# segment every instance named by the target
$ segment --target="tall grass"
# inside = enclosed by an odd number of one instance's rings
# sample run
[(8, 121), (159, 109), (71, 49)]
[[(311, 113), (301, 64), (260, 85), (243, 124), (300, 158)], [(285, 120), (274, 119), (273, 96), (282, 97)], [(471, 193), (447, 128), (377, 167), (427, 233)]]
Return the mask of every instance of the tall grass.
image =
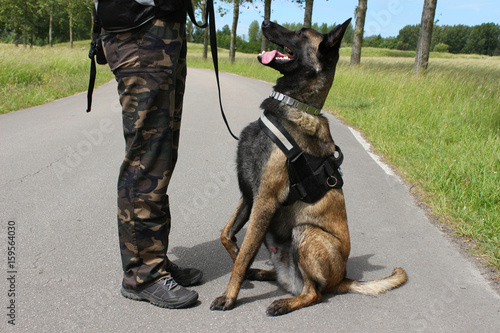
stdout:
[[(66, 47), (35, 47), (31, 49), (4, 44), (0, 44), (0, 97), (2, 101), (0, 105), (0, 113), (3, 113), (45, 103), (86, 90), (89, 82), (90, 61), (87, 55), (90, 42), (77, 43), (73, 49)], [(99, 66), (96, 85), (112, 80), (112, 76), (108, 68), (104, 66)]]
[(432, 59), (428, 74), (422, 78), (414, 78), (413, 73), (413, 59), (372, 58), (363, 60), (360, 68), (350, 68), (347, 59), (340, 62), (334, 87), (325, 107), (330, 109), (349, 123), (361, 129), (376, 148), (403, 175), (407, 182), (415, 185), (423, 199), (441, 219), (452, 224), (460, 235), (475, 240), (478, 245), (476, 249), (491, 264), (500, 269), (500, 58), (494, 58), (477, 60), (460, 58), (450, 59)]
[[(413, 74), (414, 52), (363, 48), (361, 65), (355, 69), (349, 66), (350, 49), (343, 48), (334, 84), (325, 106), (345, 121), (363, 131), (378, 152), (392, 164), (432, 210), (434, 215), (453, 226), (458, 234), (474, 241), (477, 245), (475, 249), (491, 265), (500, 268), (500, 57), (493, 57), (431, 53), (430, 69), (425, 77), (415, 78)], [(83, 42), (70, 49), (66, 47), (24, 49), (0, 44), (0, 113), (43, 103), (87, 89), (89, 65), (87, 55), (89, 42)], [(219, 50), (220, 70), (273, 82), (279, 77), (279, 73), (258, 63), (255, 55), (238, 54), (235, 64), (229, 63), (227, 50)], [(214, 68), (210, 59), (204, 61), (201, 56), (201, 46), (190, 44), (188, 52), (188, 67)], [(107, 66), (98, 66), (98, 85), (113, 78)]]

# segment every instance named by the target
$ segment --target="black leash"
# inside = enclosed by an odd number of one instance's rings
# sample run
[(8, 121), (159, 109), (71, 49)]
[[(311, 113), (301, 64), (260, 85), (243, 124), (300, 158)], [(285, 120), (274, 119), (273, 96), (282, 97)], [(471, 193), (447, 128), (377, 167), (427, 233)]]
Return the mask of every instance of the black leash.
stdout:
[(221, 113), (223, 119), (228, 130), (230, 134), (234, 139), (239, 140), (239, 138), (233, 134), (231, 130), (223, 109), (221, 94), (220, 81), (219, 77), (218, 56), (216, 33), (215, 18), (214, 7), (213, 0), (207, 0), (205, 12), (205, 23), (201, 25), (198, 24), (195, 17), (193, 8), (191, 0), (187, 0), (187, 11), (189, 16), (191, 20), (197, 27), (202, 28), (206, 28), (208, 23), (209, 28), (210, 42), (211, 51), (216, 79), (218, 91), (218, 95)]
[(101, 28), (97, 20), (98, 19), (94, 19), (93, 30), (93, 37), (91, 42), (91, 46), (89, 51), (89, 55), (88, 55), (91, 60), (91, 64), (89, 84), (88, 88), (87, 99), (87, 113), (91, 111), (92, 99), (93, 92), (95, 84), (96, 74), (96, 62), (95, 58), (97, 53), (97, 45), (100, 41), (99, 36)]
[[(231, 130), (223, 109), (219, 76), (218, 55), (216, 33), (215, 16), (213, 0), (207, 0), (205, 12), (205, 23), (201, 25), (197, 23), (194, 13), (194, 9), (191, 0), (186, 0), (187, 12), (193, 24), (200, 28), (205, 28), (209, 27), (210, 41), (211, 52), (213, 61), (218, 91), (219, 103), (222, 117), (230, 134), (234, 139), (239, 140), (239, 138), (233, 134)], [(94, 22), (93, 37), (89, 53), (89, 57), (91, 60), (91, 64), (90, 77), (87, 98), (87, 112), (91, 112), (92, 96), (95, 84), (96, 70), (96, 63), (95, 58), (98, 45), (98, 38), (101, 30), (98, 21)]]

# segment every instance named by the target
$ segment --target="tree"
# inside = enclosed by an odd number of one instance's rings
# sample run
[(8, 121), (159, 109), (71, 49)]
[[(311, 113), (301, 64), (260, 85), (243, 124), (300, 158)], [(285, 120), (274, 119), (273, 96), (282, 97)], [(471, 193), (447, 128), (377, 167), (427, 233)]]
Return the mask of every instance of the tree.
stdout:
[[(94, 0), (0, 0), (0, 25), (2, 42), (13, 42), (17, 43), (22, 42), (25, 46), (29, 45), (42, 45), (63, 42), (70, 40), (90, 39), (93, 19), (92, 11), (94, 4)], [(68, 34), (70, 25), (72, 34)]]
[[(70, 48), (73, 48), (73, 44), (74, 36), (73, 32), (74, 28), (81, 24), (81, 20), (87, 15), (92, 16), (92, 12), (93, 0), (69, 0), (66, 4), (66, 8), (69, 20), (68, 24), (69, 30), (69, 34)], [(87, 36), (91, 37), (91, 33)], [(82, 17), (82, 12), (84, 14)]]
[(42, 5), (41, 9), (43, 12), (48, 14), (49, 18), (48, 39), (48, 43), (51, 48), (53, 44), (53, 22), (54, 14), (56, 9), (55, 7), (57, 3), (55, 2), (58, 0), (46, 0)]
[[(207, 59), (208, 51), (209, 35), (209, 31), (208, 27), (203, 29), (203, 48), (202, 59), (205, 60)], [(205, 24), (206, 22), (206, 18), (205, 13), (207, 6), (207, 0), (202, 0), (201, 6), (201, 10), (203, 18), (203, 22), (201, 23)], [(197, 0), (195, 4), (200, 5), (200, 0)], [(201, 31), (201, 28), (197, 28), (200, 29)]]
[(231, 30), (228, 25), (224, 25), (221, 30), (217, 30), (217, 43), (218, 47), (222, 48), (229, 49), (230, 45), (231, 34)]
[(237, 28), (239, 17), (239, 13), (240, 7), (243, 3), (247, 2), (251, 2), (254, 0), (225, 0), (225, 2), (229, 3), (233, 3), (233, 19), (231, 31), (231, 37), (229, 51), (229, 58), (231, 63), (233, 63), (235, 59), (236, 46), (237, 38)]
[[(464, 53), (466, 44), (471, 32), (471, 27), (463, 25), (458, 25), (454, 26), (442, 26), (442, 38), (439, 42), (449, 45), (449, 52), (457, 54), (458, 53)], [(434, 38), (434, 31), (433, 33), (433, 40)]]
[(466, 44), (464, 48), (467, 53), (471, 53), (487, 55), (491, 56), (497, 54), (500, 43), (500, 29), (499, 25), (492, 23), (483, 23), (483, 24), (472, 27), (471, 31)]
[(304, 22), (304, 27), (307, 28), (311, 28), (312, 22), (313, 1), (314, 0), (305, 0)]
[(27, 47), (28, 41), (32, 44), (33, 40), (33, 36), (35, 29), (35, 22), (37, 22), (37, 13), (40, 8), (40, 2), (35, 0), (30, 1), (26, 0), (0, 0), (0, 21), (4, 24), (6, 29), (15, 33), (16, 35), (16, 45), (20, 35), (21, 36), (24, 47)]
[[(271, 16), (271, 0), (264, 0), (264, 20), (270, 20)], [(268, 49), (269, 42), (265, 36), (263, 34), (262, 36), (261, 51), (264, 51)]]
[(240, 0), (232, 0), (234, 5), (233, 10), (233, 20), (231, 32), (231, 37), (229, 53), (229, 59), (231, 63), (234, 63), (235, 59), (236, 45), (237, 27), (239, 18), (239, 14)]
[(438, 0), (424, 0), (421, 23), (419, 33), (417, 44), (417, 50), (415, 62), (415, 71), (416, 75), (423, 75), (427, 69), (430, 50), (433, 26), (437, 1)]
[(357, 6), (355, 14), (356, 18), (356, 23), (354, 31), (353, 42), (351, 56), (351, 66), (359, 65), (361, 56), (361, 49), (363, 38), (365, 20), (367, 8), (367, 0), (359, 0), (358, 6)]
[(418, 36), (420, 28), (420, 25), (408, 25), (399, 30), (398, 38), (397, 36), (398, 42), (398, 48), (402, 50), (416, 50), (417, 46)]
[(251, 42), (255, 42), (259, 40), (260, 34), (260, 26), (258, 22), (258, 21), (255, 20), (250, 24), (248, 32), (248, 41)]

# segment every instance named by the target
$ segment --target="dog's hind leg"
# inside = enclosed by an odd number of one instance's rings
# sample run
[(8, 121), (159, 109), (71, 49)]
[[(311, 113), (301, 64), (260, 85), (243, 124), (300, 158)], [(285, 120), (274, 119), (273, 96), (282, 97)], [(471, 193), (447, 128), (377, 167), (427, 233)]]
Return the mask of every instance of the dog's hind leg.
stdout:
[(304, 307), (313, 305), (320, 302), (322, 298), (321, 294), (328, 286), (332, 284), (336, 285), (344, 279), (346, 259), (341, 256), (339, 249), (341, 243), (337, 238), (320, 228), (313, 225), (301, 225), (294, 228), (293, 232), (291, 248), (291, 253), (298, 265), (299, 270), (287, 270), (277, 272), (280, 274), (287, 274), (290, 276), (279, 277), (279, 281), (287, 280), (291, 282), (303, 280), (302, 289), (300, 290), (301, 285), (290, 283), (287, 287), (291, 293), (299, 294), (298, 296), (274, 301), (268, 308), (266, 313), (271, 316), (275, 316), (285, 314)]
[(321, 302), (322, 298), (321, 294), (311, 280), (307, 280), (304, 285), (302, 292), (299, 296), (289, 298), (281, 299), (275, 301), (267, 308), (266, 313), (269, 316), (276, 316), (286, 314), (293, 311), (304, 307), (313, 305)]
[(231, 257), (234, 263), (239, 252), (239, 248), (236, 242), (236, 238), (235, 236), (247, 222), (250, 215), (251, 209), (251, 204), (243, 197), (242, 197), (235, 211), (224, 228), (221, 234), (221, 241)]

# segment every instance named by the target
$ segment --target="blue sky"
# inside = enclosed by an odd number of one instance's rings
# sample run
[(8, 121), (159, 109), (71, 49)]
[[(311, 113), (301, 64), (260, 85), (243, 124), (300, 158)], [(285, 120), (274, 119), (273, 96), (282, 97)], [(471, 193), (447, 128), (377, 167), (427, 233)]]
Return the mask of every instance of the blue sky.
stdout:
[[(368, 7), (365, 25), (365, 36), (376, 35), (380, 34), (382, 37), (397, 36), (400, 29), (409, 24), (420, 24), (421, 17), (424, 0), (368, 0)], [(439, 20), (438, 25), (455, 25), (462, 24), (470, 26), (492, 22), (500, 25), (500, 0), (438, 0), (435, 19)], [(358, 0), (314, 0), (313, 15), (313, 22), (330, 24), (343, 22), (353, 15)], [(303, 22), (303, 8), (290, 0), (272, 0), (272, 7), (271, 20), (281, 23), (296, 23)], [(260, 23), (263, 19), (263, 0), (254, 0), (254, 4), (244, 4), (240, 9), (240, 17), (238, 25), (238, 35), (247, 35), (249, 24), (256, 19)], [(232, 10), (231, 6), (226, 6), (229, 10), (227, 14), (222, 17), (216, 16), (217, 29), (221, 29), (226, 23), (231, 28), (232, 20)], [(220, 5), (216, 2), (216, 8)]]

